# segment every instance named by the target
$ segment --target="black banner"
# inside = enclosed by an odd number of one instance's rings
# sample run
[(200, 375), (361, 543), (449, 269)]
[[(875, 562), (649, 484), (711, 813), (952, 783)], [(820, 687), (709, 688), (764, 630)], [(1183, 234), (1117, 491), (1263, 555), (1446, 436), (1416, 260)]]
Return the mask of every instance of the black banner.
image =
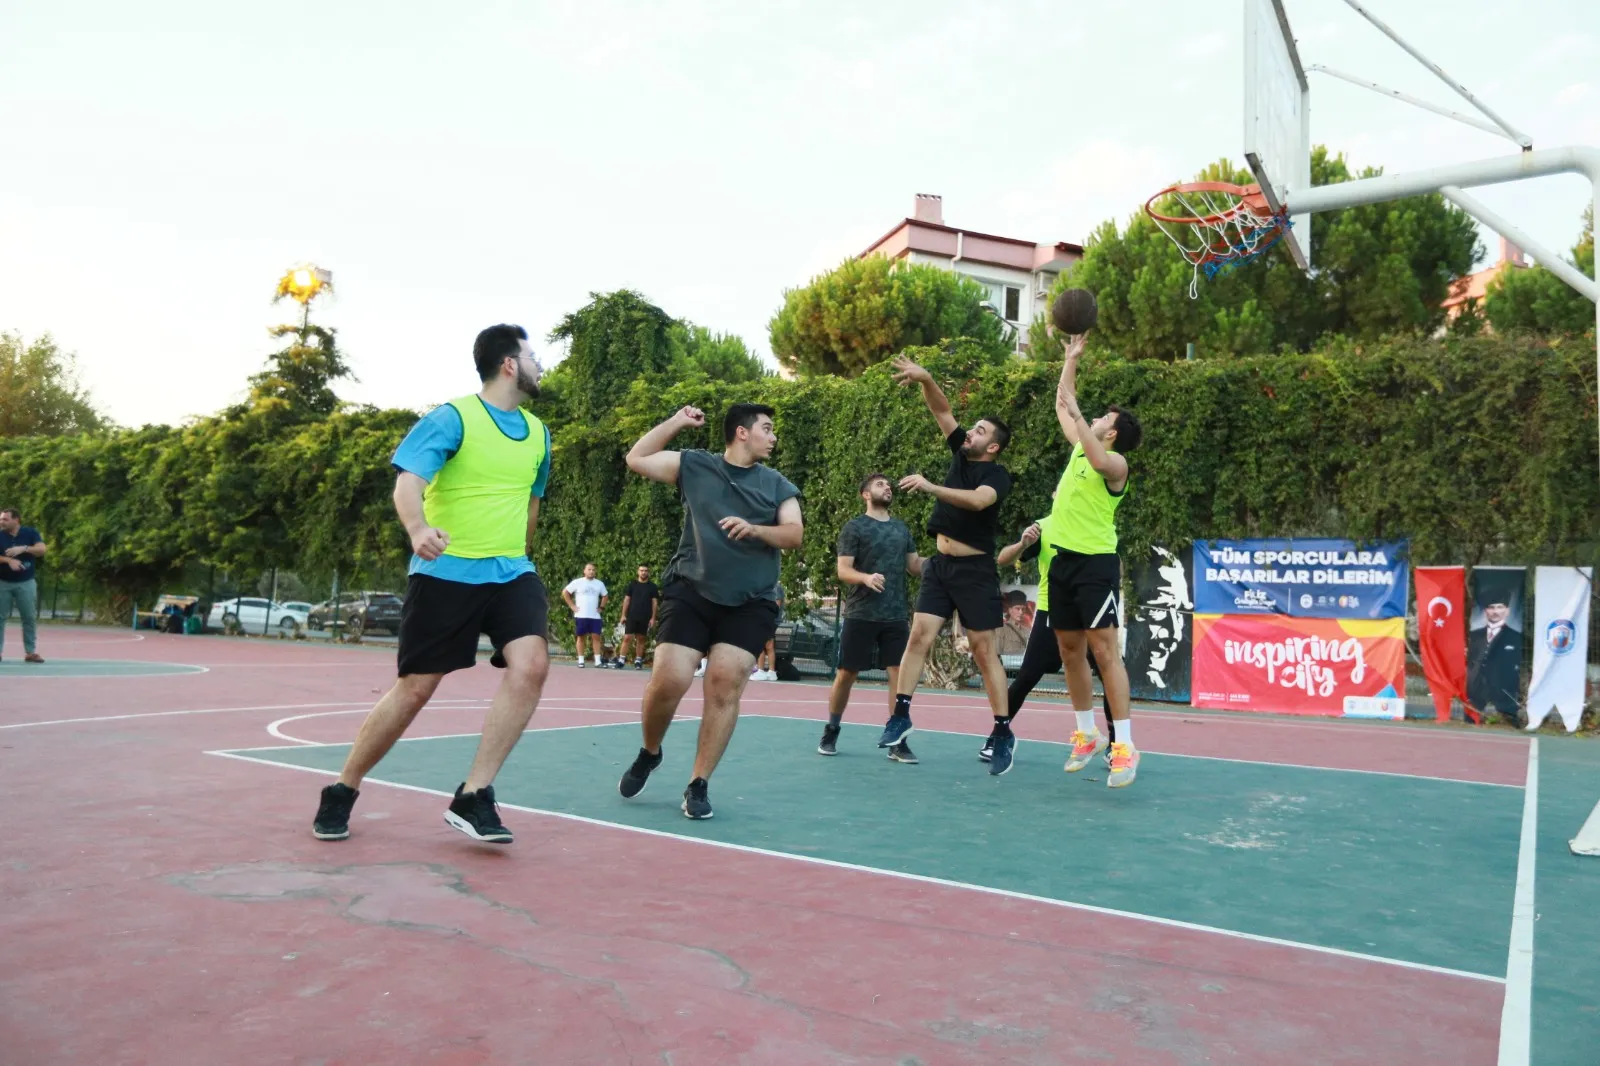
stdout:
[(1190, 699), (1192, 653), (1194, 580), (1190, 564), (1192, 552), (1187, 544), (1175, 551), (1154, 545), (1146, 557), (1131, 565), (1132, 598), (1128, 615), (1125, 655), (1131, 695), (1134, 699), (1187, 703)]

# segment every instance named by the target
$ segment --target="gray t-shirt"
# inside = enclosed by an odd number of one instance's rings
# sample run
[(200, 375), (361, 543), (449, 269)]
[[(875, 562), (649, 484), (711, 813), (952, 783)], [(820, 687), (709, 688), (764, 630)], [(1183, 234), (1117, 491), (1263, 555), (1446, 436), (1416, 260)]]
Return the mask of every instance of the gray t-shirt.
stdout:
[(912, 535), (904, 522), (896, 517), (881, 521), (860, 513), (842, 527), (838, 541), (837, 556), (854, 557), (854, 568), (864, 573), (882, 573), (886, 579), (881, 594), (863, 585), (849, 586), (843, 610), (844, 617), (873, 621), (904, 622), (908, 616), (906, 556), (915, 551)]
[(676, 578), (688, 580), (705, 600), (734, 607), (758, 599), (779, 600), (780, 551), (753, 537), (735, 542), (717, 524), (726, 517), (739, 517), (754, 525), (777, 525), (779, 506), (800, 491), (781, 474), (759, 463), (745, 469), (727, 462), (721, 455), (699, 449), (681, 452), (678, 485), (685, 512), (681, 540), (664, 574), (664, 584)]

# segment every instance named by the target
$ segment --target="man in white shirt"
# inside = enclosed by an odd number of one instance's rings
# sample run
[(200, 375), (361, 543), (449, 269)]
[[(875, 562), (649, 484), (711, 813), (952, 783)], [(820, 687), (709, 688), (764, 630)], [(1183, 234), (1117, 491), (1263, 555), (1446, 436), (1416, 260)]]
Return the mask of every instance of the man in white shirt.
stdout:
[(564, 589), (562, 595), (568, 607), (573, 611), (576, 631), (575, 650), (579, 668), (584, 667), (585, 637), (591, 642), (596, 667), (603, 665), (602, 652), (602, 611), (608, 601), (608, 591), (604, 583), (596, 579), (596, 564), (589, 563), (584, 566), (584, 577), (572, 580)]

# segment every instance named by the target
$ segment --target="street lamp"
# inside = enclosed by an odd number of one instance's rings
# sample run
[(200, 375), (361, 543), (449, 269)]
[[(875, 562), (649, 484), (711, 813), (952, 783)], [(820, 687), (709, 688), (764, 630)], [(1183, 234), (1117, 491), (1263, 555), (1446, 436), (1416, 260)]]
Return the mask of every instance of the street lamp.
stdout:
[(310, 303), (325, 291), (332, 292), (332, 273), (311, 263), (303, 263), (290, 268), (279, 280), (273, 302), (277, 302), (285, 298), (293, 299), (302, 305), (303, 312), (302, 331), (308, 328)]

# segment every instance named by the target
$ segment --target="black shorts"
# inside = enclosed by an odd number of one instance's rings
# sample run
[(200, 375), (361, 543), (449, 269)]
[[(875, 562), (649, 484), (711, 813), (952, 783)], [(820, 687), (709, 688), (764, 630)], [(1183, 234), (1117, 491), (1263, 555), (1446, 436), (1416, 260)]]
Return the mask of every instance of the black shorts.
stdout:
[(480, 634), (487, 634), (494, 648), (491, 664), (502, 669), (506, 664), (500, 652), (509, 642), (529, 635), (548, 639), (546, 591), (539, 576), (528, 572), (506, 583), (470, 584), (414, 574), (409, 577), (399, 628), (398, 671), (401, 676), (416, 674), (441, 674), (475, 665)]
[(759, 655), (775, 634), (780, 615), (778, 603), (759, 598), (738, 606), (727, 606), (707, 600), (686, 580), (678, 579), (670, 582), (662, 591), (658, 609), (659, 627), (656, 639), (658, 645), (671, 644), (692, 648), (706, 655), (713, 644), (728, 644), (746, 651), (753, 656)]
[(959, 556), (936, 554), (924, 562), (921, 586), (915, 608), (916, 612), (947, 619), (958, 613), (963, 626), (970, 631), (985, 631), (999, 629), (1003, 623), (1003, 605), (996, 563), (993, 555)]
[(1049, 585), (1050, 625), (1058, 631), (1090, 630), (1117, 626), (1121, 597), (1121, 571), (1119, 558), (1115, 553), (1085, 554), (1058, 549), (1051, 563), (1048, 578)]
[(840, 636), (837, 668), (855, 673), (875, 668), (884, 669), (898, 667), (909, 639), (909, 624), (905, 621), (885, 621), (845, 618)]
[(627, 618), (624, 622), (624, 634), (638, 636), (648, 634), (650, 619), (648, 615), (637, 618)]

